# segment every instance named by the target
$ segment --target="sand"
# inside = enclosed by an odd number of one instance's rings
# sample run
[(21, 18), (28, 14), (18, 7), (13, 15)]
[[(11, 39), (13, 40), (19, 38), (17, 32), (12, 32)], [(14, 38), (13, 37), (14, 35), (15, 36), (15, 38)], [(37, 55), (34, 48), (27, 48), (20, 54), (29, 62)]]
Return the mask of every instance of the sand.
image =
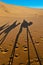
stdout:
[[(0, 65), (12, 65), (10, 64), (15, 65), (43, 65), (43, 9), (35, 9), (23, 7), (20, 6), (10, 5), (0, 2), (0, 6), (1, 4), (0, 9)], [(27, 29), (28, 27), (29, 31)]]

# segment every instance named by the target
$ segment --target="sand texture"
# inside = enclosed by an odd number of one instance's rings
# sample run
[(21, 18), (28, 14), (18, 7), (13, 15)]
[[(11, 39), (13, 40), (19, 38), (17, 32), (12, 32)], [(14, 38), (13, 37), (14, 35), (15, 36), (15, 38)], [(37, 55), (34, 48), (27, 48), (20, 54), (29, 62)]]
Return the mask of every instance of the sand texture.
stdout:
[(18, 6), (10, 5), (0, 2), (0, 65), (43, 65), (43, 9), (35, 9), (29, 8)]

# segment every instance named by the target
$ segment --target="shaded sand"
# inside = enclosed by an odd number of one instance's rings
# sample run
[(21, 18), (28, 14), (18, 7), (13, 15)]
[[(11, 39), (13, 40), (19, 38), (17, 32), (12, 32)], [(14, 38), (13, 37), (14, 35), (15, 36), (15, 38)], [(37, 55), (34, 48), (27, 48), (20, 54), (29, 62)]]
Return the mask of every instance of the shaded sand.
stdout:
[[(0, 65), (9, 65), (7, 64), (11, 65), (12, 62), (12, 65), (43, 65), (43, 9), (33, 9), (29, 8), (31, 9), (28, 8), (16, 6), (4, 4), (5, 3), (0, 2), (0, 6), (1, 4), (0, 9)], [(27, 26), (29, 30), (28, 35), (27, 37)], [(32, 40), (33, 39), (34, 43), (33, 45)], [(38, 54), (38, 58), (36, 53), (36, 51)], [(30, 23), (31, 21), (32, 23), (31, 25)], [(32, 39), (30, 38), (31, 36), (32, 38)], [(28, 46), (27, 43), (27, 41), (28, 42)], [(13, 61), (13, 62), (10, 61), (14, 60)], [(34, 47), (35, 44), (35, 49)], [(25, 23), (24, 21), (25, 19)], [(29, 26), (28, 24), (29, 23)], [(28, 41), (27, 40), (28, 38)], [(14, 47), (16, 48), (13, 48)]]

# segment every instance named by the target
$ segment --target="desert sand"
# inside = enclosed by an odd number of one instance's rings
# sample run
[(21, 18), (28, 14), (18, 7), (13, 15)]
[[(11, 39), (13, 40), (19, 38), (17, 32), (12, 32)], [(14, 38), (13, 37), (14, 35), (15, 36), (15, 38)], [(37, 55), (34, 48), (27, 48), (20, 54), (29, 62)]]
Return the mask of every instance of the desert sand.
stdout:
[(43, 65), (43, 9), (40, 9), (28, 8), (20, 6), (11, 5), (0, 2), (0, 65)]

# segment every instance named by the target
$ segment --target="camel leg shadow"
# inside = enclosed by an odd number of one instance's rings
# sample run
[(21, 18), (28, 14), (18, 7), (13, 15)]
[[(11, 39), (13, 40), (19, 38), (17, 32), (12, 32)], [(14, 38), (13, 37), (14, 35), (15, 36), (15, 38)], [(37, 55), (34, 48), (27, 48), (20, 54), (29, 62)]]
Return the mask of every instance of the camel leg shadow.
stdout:
[[(28, 65), (30, 65), (30, 60), (29, 51), (29, 47), (28, 43), (29, 45), (28, 40), (29, 42), (28, 37), (28, 26), (32, 25), (32, 22), (30, 22), (28, 23), (27, 21), (23, 20), (23, 23), (22, 23), (19, 31), (16, 37), (16, 38), (13, 48), (10, 59), (9, 65), (10, 65), (10, 61), (11, 63), (11, 65), (13, 65), (13, 61), (15, 52), (16, 45), (19, 37), (21, 33), (23, 28), (27, 28), (27, 39), (28, 51)], [(11, 60), (12, 60), (12, 61), (11, 62)]]
[(34, 48), (36, 54), (40, 65), (42, 65), (41, 61), (38, 54), (37, 50), (35, 46), (35, 44), (32, 38), (32, 36), (29, 29), (28, 28), (29, 35)]
[(15, 52), (16, 45), (19, 37), (22, 31), (22, 27), (21, 27), (16, 37), (16, 38), (13, 48), (10, 58), (9, 64), (7, 65), (10, 65), (10, 63), (11, 61), (11, 65), (12, 65), (13, 65), (13, 61)]
[(25, 65), (30, 65), (30, 55), (29, 52), (30, 54), (29, 47), (29, 43), (28, 32), (28, 26), (27, 29), (27, 41), (28, 53), (28, 63)]

